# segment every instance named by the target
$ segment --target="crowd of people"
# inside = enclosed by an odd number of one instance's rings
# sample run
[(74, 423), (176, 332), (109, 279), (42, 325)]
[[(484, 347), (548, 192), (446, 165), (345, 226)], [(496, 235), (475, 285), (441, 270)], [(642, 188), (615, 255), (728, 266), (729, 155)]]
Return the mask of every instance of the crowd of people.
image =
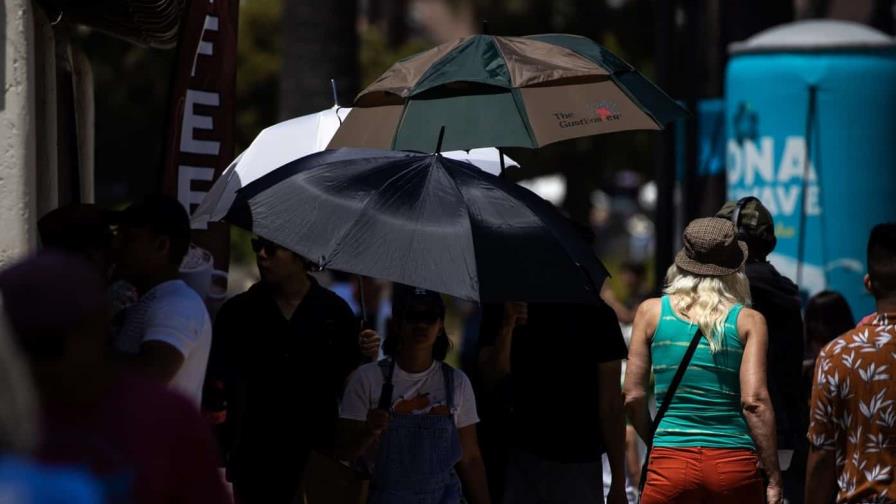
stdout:
[(625, 265), (630, 300), (620, 300), (605, 289), (606, 302), (590, 305), (509, 302), (479, 306), (479, 335), (462, 371), (444, 362), (452, 345), (445, 328), (446, 306), (441, 294), (409, 286), (393, 286), (388, 320), (365, 324), (342, 297), (317, 282), (312, 262), (260, 236), (252, 241), (261, 280), (224, 303), (211, 319), (204, 297), (181, 278), (181, 266), (191, 247), (189, 217), (177, 200), (153, 196), (120, 212), (107, 212), (86, 204), (55, 209), (39, 221), (42, 251), (0, 270), (0, 502), (280, 504), (307, 503), (627, 503), (896, 502), (896, 392), (888, 387), (896, 360), (896, 224), (878, 224), (869, 236), (866, 285), (878, 306), (857, 325), (848, 304), (837, 292), (819, 292), (803, 306), (798, 288), (767, 261), (776, 244), (771, 213), (754, 197), (726, 204), (715, 216), (690, 222), (661, 293), (652, 296), (642, 287), (643, 265)]

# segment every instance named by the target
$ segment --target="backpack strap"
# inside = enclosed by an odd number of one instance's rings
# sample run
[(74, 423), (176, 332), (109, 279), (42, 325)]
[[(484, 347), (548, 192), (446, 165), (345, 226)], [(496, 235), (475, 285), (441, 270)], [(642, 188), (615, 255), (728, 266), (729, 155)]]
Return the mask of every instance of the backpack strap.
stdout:
[(454, 390), (455, 389), (454, 384), (455, 371), (453, 367), (441, 361), (441, 367), (446, 394), (446, 400), (449, 412), (453, 414), (455, 405)]
[(663, 401), (651, 425), (650, 440), (645, 440), (647, 445), (647, 453), (642, 467), (639, 485), (639, 490), (643, 490), (646, 481), (647, 471), (654, 436), (658, 428), (670, 405), (674, 395), (686, 371), (700, 341), (703, 335), (701, 329), (697, 329), (668, 388)]
[(392, 399), (394, 388), (392, 381), (395, 367), (395, 361), (391, 358), (380, 360), (378, 364), (383, 375), (384, 381), (382, 386), (377, 408), (389, 412), (391, 411)]

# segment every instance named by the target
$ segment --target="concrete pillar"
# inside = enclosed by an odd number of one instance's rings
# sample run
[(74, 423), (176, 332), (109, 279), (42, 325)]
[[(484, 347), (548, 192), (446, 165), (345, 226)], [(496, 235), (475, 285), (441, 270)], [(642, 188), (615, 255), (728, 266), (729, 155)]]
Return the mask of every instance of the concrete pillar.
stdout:
[(95, 203), (95, 124), (94, 80), (90, 61), (81, 49), (77, 47), (72, 47), (72, 58), (74, 78), (75, 104), (75, 112), (77, 123), (78, 149), (80, 173), (80, 185), (81, 203)]
[(58, 161), (59, 152), (57, 120), (58, 116), (57, 78), (56, 69), (56, 42), (53, 28), (44, 11), (38, 7), (33, 10), (34, 24), (34, 36), (33, 53), (34, 68), (34, 133), (36, 153), (34, 169), (36, 189), (35, 198), (36, 220), (59, 205), (59, 184)]
[(0, 53), (0, 92), (2, 96), (0, 103), (0, 231), (0, 267), (32, 250), (36, 243), (35, 159), (34, 88), (35, 76), (34, 53), (34, 11), (31, 0), (1, 0), (0, 5), (0, 28), (5, 46)]

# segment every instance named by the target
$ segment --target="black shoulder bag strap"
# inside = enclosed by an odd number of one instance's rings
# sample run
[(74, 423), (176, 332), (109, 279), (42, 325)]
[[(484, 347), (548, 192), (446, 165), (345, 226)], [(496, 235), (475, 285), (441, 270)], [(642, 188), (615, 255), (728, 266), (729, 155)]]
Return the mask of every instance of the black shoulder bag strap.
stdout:
[(382, 360), (378, 363), (381, 369), (384, 380), (381, 390), (377, 408), (390, 413), (392, 402), (392, 397), (394, 389), (392, 379), (395, 367), (395, 363), (394, 358), (390, 358)]
[(651, 427), (650, 438), (647, 442), (647, 450), (644, 462), (642, 466), (639, 484), (639, 493), (642, 492), (646, 482), (647, 472), (653, 442), (653, 438), (658, 427), (669, 407), (673, 397), (688, 367), (703, 334), (698, 327), (665, 394), (664, 399), (653, 420)]

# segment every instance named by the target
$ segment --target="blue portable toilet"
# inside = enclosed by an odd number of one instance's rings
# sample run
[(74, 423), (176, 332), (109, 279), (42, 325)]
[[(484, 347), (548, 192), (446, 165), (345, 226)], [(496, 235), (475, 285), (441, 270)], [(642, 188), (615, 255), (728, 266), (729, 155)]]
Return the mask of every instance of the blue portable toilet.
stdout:
[(896, 221), (896, 40), (880, 32), (856, 23), (828, 20), (809, 20), (775, 27), (730, 47), (731, 58), (726, 71), (726, 164), (729, 200), (751, 195), (759, 198), (774, 215), (778, 245), (769, 259), (782, 273), (798, 283), (806, 296), (827, 288), (843, 293), (858, 318), (874, 310), (873, 298), (865, 292), (862, 279), (866, 271), (866, 247), (870, 229), (879, 222)]

